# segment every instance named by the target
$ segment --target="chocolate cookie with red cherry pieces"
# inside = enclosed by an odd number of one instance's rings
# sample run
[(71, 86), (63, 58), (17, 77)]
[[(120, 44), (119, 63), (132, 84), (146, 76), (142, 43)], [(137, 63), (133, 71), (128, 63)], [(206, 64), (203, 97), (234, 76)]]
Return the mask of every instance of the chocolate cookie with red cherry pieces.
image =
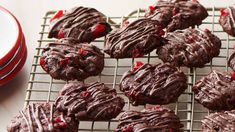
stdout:
[(89, 84), (79, 83), (72, 83), (66, 84), (62, 90), (60, 92), (59, 96), (56, 100), (55, 102), (56, 106), (57, 109), (64, 112), (69, 116), (75, 115), (76, 120), (99, 120), (103, 121), (105, 120), (109, 120), (116, 117), (122, 110), (125, 104), (124, 99), (118, 96), (117, 97), (117, 93), (115, 89), (111, 89), (104, 85), (104, 83), (97, 82), (87, 85)]
[(219, 19), (219, 23), (222, 27), (224, 31), (228, 33), (230, 35), (234, 37), (235, 37), (235, 5), (232, 5), (225, 9), (222, 9), (220, 10), (221, 14)]
[(214, 35), (207, 29), (203, 31), (202, 31), (198, 29), (193, 29), (190, 28), (182, 30), (177, 30), (173, 32), (169, 32), (167, 33), (164, 41), (162, 42), (165, 44), (157, 49), (157, 53), (160, 59), (164, 62), (168, 62), (173, 65), (176, 66), (198, 67), (204, 67), (205, 64), (209, 62), (215, 57), (219, 55), (221, 46), (221, 41), (218, 37)]
[(112, 30), (110, 25), (106, 22), (105, 16), (100, 12), (93, 8), (84, 7), (80, 6), (81, 7), (76, 7), (68, 11), (64, 11), (60, 10), (51, 18), (50, 23), (51, 21), (50, 30), (48, 36), (48, 38), (55, 38), (59, 39), (64, 38), (71, 38), (78, 39), (80, 43), (81, 42), (90, 42), (96, 39), (97, 38), (104, 36), (110, 32)]
[(148, 108), (147, 108), (139, 112), (140, 111), (127, 111), (122, 114), (119, 120), (119, 123), (115, 132), (181, 132), (181, 130), (180, 130), (183, 126), (184, 125), (180, 123), (180, 118), (175, 115), (174, 111), (173, 111), (168, 108), (160, 106), (154, 106), (156, 107)]
[(47, 132), (51, 131), (56, 132), (77, 132), (78, 130), (78, 122), (76, 121), (71, 117), (67, 116), (55, 109), (55, 107), (53, 104), (45, 103), (35, 103), (29, 105), (22, 111), (20, 111), (20, 114), (16, 116), (11, 120), (11, 125), (10, 123), (7, 127), (7, 131), (10, 132), (32, 132), (34, 131)]
[(137, 58), (149, 53), (161, 45), (161, 37), (164, 33), (164, 32), (161, 27), (158, 26), (154, 24), (154, 22), (148, 19), (139, 19), (119, 29), (115, 30), (114, 31), (107, 35), (106, 39), (105, 48), (104, 52), (105, 52), (111, 56), (109, 57), (116, 58), (130, 58), (132, 57)]
[(233, 132), (235, 129), (235, 124), (234, 126), (235, 118), (235, 110), (231, 110), (233, 111), (229, 111), (219, 112), (213, 113), (207, 116), (201, 121), (202, 123), (202, 131), (205, 132)]
[(74, 39), (63, 39), (58, 41), (50, 43), (43, 49), (41, 58), (40, 59), (40, 63), (41, 67), (55, 79), (70, 80), (78, 80), (80, 81), (85, 79), (91, 76), (95, 76), (100, 74), (102, 71), (104, 67), (104, 55), (100, 50), (100, 49), (92, 45), (84, 43), (79, 43)]
[(205, 107), (211, 110), (215, 110), (219, 111), (224, 110), (230, 110), (235, 109), (235, 74), (232, 74), (232, 75), (225, 72), (216, 71), (214, 70), (209, 74), (198, 81), (196, 83), (193, 87), (193, 90), (195, 94), (195, 100), (199, 103), (203, 105)]
[(174, 30), (180, 29), (184, 29), (190, 27), (190, 26), (193, 27), (197, 25), (201, 25), (203, 20), (208, 16), (207, 10), (197, 1), (195, 0), (190, 1), (188, 0), (180, 0), (166, 1), (160, 0), (154, 6), (150, 6), (148, 10), (146, 12), (145, 16), (150, 19), (153, 20), (159, 25), (159, 24), (169, 32), (176, 31)]
[(160, 105), (172, 103), (177, 101), (178, 97), (184, 92), (187, 87), (187, 80), (186, 76), (183, 72), (179, 70), (167, 63), (163, 64), (152, 65), (150, 64), (142, 64), (139, 62), (137, 62), (136, 65), (133, 70), (129, 71), (126, 72), (122, 77), (120, 84), (120, 90), (129, 98), (130, 102), (134, 105), (156, 104), (160, 104)]

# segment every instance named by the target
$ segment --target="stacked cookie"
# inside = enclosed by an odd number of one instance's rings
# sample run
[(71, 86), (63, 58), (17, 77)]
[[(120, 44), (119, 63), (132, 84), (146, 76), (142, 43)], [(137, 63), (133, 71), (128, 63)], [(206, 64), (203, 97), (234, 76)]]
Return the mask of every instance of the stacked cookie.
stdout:
[[(112, 58), (120, 59), (141, 57), (155, 50), (158, 56), (164, 62), (156, 64), (144, 64), (141, 62), (136, 62), (134, 68), (124, 73), (120, 82), (119, 88), (129, 100), (133, 106), (137, 106), (149, 104), (157, 106), (146, 108), (141, 111), (125, 111), (121, 116), (116, 131), (119, 132), (154, 132), (158, 131), (171, 132), (178, 132), (183, 126), (178, 118), (171, 109), (158, 105), (164, 105), (176, 102), (178, 98), (187, 88), (187, 76), (177, 67), (184, 66), (191, 68), (194, 67), (203, 67), (220, 53), (221, 43), (220, 39), (207, 29), (203, 30), (197, 28), (208, 15), (207, 11), (198, 1), (180, 0), (172, 0), (164, 1), (160, 0), (154, 6), (150, 6), (146, 12), (145, 17), (123, 25), (118, 29), (112, 31), (111, 27), (106, 21), (104, 15), (95, 9), (83, 7), (77, 7), (67, 11), (59, 11), (50, 19), (51, 24), (48, 38), (55, 38), (59, 40), (50, 43), (43, 49), (40, 64), (43, 70), (53, 78), (68, 81), (75, 80), (80, 82), (67, 83), (60, 91), (58, 97), (53, 104), (45, 103), (37, 103), (28, 105), (20, 114), (14, 118), (8, 127), (8, 131), (12, 132), (19, 131), (78, 131), (78, 127), (79, 121), (106, 121), (117, 117), (122, 111), (125, 104), (124, 99), (117, 95), (116, 90), (107, 87), (104, 83), (94, 81), (91, 85), (81, 82), (89, 77), (99, 75), (102, 71), (104, 67), (104, 54), (102, 50), (91, 44), (95, 39), (106, 35), (104, 51)], [(193, 90), (195, 94), (195, 99), (205, 107), (212, 110), (233, 110), (235, 107), (235, 75), (234, 77), (227, 73), (216, 71), (212, 71), (208, 76), (204, 77), (193, 86)], [(226, 131), (233, 130), (233, 127), (225, 127), (218, 122), (226, 117), (227, 124), (232, 124), (234, 119), (231, 116), (231, 122), (228, 115), (234, 115), (234, 111), (228, 111), (226, 112), (216, 113), (205, 118), (202, 122), (204, 131), (222, 130)], [(233, 36), (234, 14), (234, 8), (232, 7), (221, 11), (220, 23), (229, 34)], [(229, 58), (229, 65), (235, 69), (235, 53)], [(217, 123), (216, 127), (212, 126)]]

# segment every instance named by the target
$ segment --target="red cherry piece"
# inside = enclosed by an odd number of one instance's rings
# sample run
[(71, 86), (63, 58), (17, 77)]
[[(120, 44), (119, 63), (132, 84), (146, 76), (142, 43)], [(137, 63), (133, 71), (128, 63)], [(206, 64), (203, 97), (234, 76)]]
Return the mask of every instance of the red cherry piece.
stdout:
[(60, 117), (56, 117), (58, 118), (54, 119), (54, 127), (58, 129), (65, 128), (67, 128), (67, 124), (66, 123), (62, 121)]
[(230, 14), (224, 10), (226, 9), (222, 9), (220, 10), (221, 16), (228, 16)]
[(192, 36), (188, 36), (185, 41), (188, 43), (193, 43), (195, 41), (196, 37)]
[(54, 119), (54, 123), (58, 123), (62, 122), (61, 118), (59, 117), (58, 117)]
[(133, 71), (135, 71), (139, 69), (140, 67), (144, 65), (145, 64), (139, 61), (137, 61), (134, 66)]
[(40, 64), (43, 68), (45, 65), (45, 61), (42, 57), (40, 60)]
[(44, 69), (47, 73), (49, 69), (45, 67), (45, 60), (42, 58), (40, 58), (40, 64), (43, 69)]
[(97, 24), (91, 28), (91, 32), (93, 37), (96, 38), (102, 37), (104, 35), (105, 31), (105, 26), (101, 24)]
[(50, 19), (50, 22), (54, 21), (54, 20), (59, 18), (63, 16), (63, 10), (60, 10), (56, 12), (54, 16)]
[(64, 67), (69, 63), (70, 59), (69, 57), (65, 57), (64, 59), (59, 62), (59, 65), (62, 67)]
[(81, 95), (83, 98), (87, 98), (89, 96), (89, 92), (83, 91), (85, 92), (81, 92)]
[(151, 13), (155, 10), (155, 7), (153, 6), (149, 6), (148, 11), (149, 9), (150, 14)]
[(206, 28), (205, 30), (204, 28), (204, 32), (210, 32), (210, 30)]
[(133, 127), (132, 126), (128, 126), (128, 127), (123, 129), (122, 132), (134, 132)]
[(173, 132), (172, 128), (170, 128), (170, 132)]
[(129, 21), (124, 21), (122, 25), (122, 27), (127, 27), (129, 25)]
[(132, 52), (132, 56), (135, 58), (138, 58), (143, 56), (142, 52), (141, 54), (138, 49), (134, 49)]
[(235, 72), (231, 73), (231, 79), (234, 80), (235, 80)]
[(172, 12), (172, 15), (175, 16), (178, 12), (175, 7)]
[(60, 30), (58, 33), (57, 38), (60, 39), (65, 37), (65, 32), (64, 34), (63, 30)]
[(164, 36), (165, 34), (165, 32), (162, 28), (159, 33), (160, 36)]
[(78, 55), (85, 56), (88, 54), (88, 51), (87, 51), (82, 48), (80, 48), (78, 52), (80, 54)]

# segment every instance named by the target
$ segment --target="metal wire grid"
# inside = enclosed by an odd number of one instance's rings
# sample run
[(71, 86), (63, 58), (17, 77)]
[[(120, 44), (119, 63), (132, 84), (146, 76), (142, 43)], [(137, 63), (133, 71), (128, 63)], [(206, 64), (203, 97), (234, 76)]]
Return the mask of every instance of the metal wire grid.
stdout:
[[(208, 28), (222, 40), (222, 45), (221, 52), (219, 56), (214, 58), (212, 62), (207, 64), (204, 68), (193, 68), (179, 67), (187, 75), (188, 79), (188, 88), (180, 97), (177, 102), (172, 104), (168, 105), (169, 108), (173, 109), (178, 116), (179, 116), (181, 121), (184, 125), (183, 131), (189, 131), (187, 132), (197, 131), (201, 131), (200, 122), (203, 117), (210, 112), (194, 101), (194, 95), (192, 92), (192, 87), (196, 81), (203, 76), (207, 75), (212, 69), (222, 70), (228, 71), (229, 69), (227, 65), (228, 56), (232, 50), (232, 44), (235, 40), (235, 39), (230, 37), (225, 33), (222, 30), (218, 23), (219, 13), (220, 8), (212, 7), (214, 8), (207, 8), (209, 16), (203, 23), (199, 28), (203, 29)], [(66, 82), (65, 81), (57, 80), (52, 79), (50, 76), (43, 71), (39, 64), (39, 59), (43, 48), (47, 43), (55, 41), (47, 38), (48, 31), (49, 25), (49, 20), (55, 12), (50, 10), (43, 18), (42, 29), (40, 33), (40, 37), (38, 41), (38, 46), (36, 49), (36, 55), (34, 55), (32, 67), (25, 100), (25, 106), (33, 102), (52, 102), (56, 99), (58, 92), (63, 86)], [(103, 71), (99, 76), (95, 77), (91, 77), (84, 81), (87, 83), (90, 83), (95, 81), (99, 81), (103, 82), (108, 86), (116, 89), (119, 95), (125, 99), (126, 103), (124, 110), (140, 110), (150, 105), (134, 107), (130, 104), (128, 99), (119, 90), (118, 85), (121, 77), (124, 72), (132, 68), (135, 61), (141, 61), (147, 63), (156, 64), (157, 62), (161, 62), (157, 57), (155, 51), (153, 52), (141, 58), (121, 59), (115, 59), (111, 58), (107, 55), (105, 55), (105, 67)], [(119, 116), (118, 118), (108, 121), (84, 121), (80, 122), (79, 127), (79, 132), (84, 132), (88, 131), (95, 132), (109, 132), (114, 131), (117, 125)], [(117, 27), (121, 25), (124, 20), (132, 21), (137, 19), (143, 17), (144, 11), (145, 10), (139, 9), (126, 16), (120, 17), (107, 17), (107, 22), (109, 22), (112, 26)], [(101, 38), (92, 43), (101, 49), (103, 48), (105, 39)]]

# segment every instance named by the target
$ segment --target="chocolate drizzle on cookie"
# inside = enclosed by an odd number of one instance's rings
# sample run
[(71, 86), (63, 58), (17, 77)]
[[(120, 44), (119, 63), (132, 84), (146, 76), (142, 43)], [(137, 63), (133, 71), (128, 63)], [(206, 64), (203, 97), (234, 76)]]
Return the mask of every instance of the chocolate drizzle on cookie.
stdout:
[(165, 1), (159, 0), (155, 6), (155, 10), (150, 12), (148, 11), (147, 11), (145, 16), (148, 18), (149, 18), (159, 24), (163, 27), (169, 32), (174, 31), (178, 29), (183, 29), (187, 28), (191, 26), (193, 27), (196, 25), (201, 25), (203, 20), (208, 16), (207, 10), (199, 3), (198, 2), (182, 0), (180, 1)]
[(12, 122), (7, 128), (8, 132), (23, 131), (34, 132), (38, 131), (43, 132), (49, 131), (64, 132), (77, 132), (78, 128), (77, 127), (78, 124), (71, 118), (66, 116), (59, 112), (55, 110), (55, 106), (47, 103), (45, 104), (31, 104), (27, 106), (25, 110), (21, 111), (20, 110), (20, 115), (15, 117), (12, 121)]
[(201, 121), (202, 123), (202, 130), (206, 132), (231, 132), (235, 131), (235, 125), (234, 127), (235, 117), (235, 110), (230, 111), (220, 112), (213, 113), (207, 116)]
[(230, 56), (228, 60), (228, 65), (234, 72), (235, 70), (235, 52), (233, 52)]
[(76, 39), (80, 42), (90, 42), (97, 38), (104, 36), (111, 31), (111, 27), (110, 26), (106, 21), (105, 16), (94, 8), (81, 7), (77, 7), (75, 8), (74, 8), (70, 11), (66, 11), (64, 15), (56, 20), (52, 22), (52, 26), (51, 24), (50, 29), (48, 37), (51, 38), (72, 38)]
[(179, 118), (174, 114), (174, 112), (167, 108), (159, 106), (154, 106), (156, 107), (144, 109), (140, 112), (136, 111), (127, 111), (120, 117), (118, 126), (117, 127), (116, 132), (155, 132), (159, 131), (164, 132), (180, 132), (180, 128), (184, 126), (180, 123), (180, 122)]
[(104, 65), (104, 55), (100, 50), (100, 49), (92, 45), (86, 44), (76, 43), (76, 41), (72, 39), (63, 39), (65, 40), (56, 41), (58, 42), (49, 43), (42, 52), (42, 56), (40, 60), (41, 61), (40, 63), (43, 69), (48, 73), (55, 79), (70, 80), (83, 80), (88, 77), (97, 75), (101, 73), (103, 69)]
[(221, 13), (220, 17), (219, 22), (225, 32), (227, 32), (229, 35), (234, 36), (235, 36), (235, 5), (234, 5), (232, 6), (231, 6), (225, 9), (221, 9), (220, 13), (221, 11)]
[(120, 85), (120, 90), (124, 92), (124, 93), (130, 100), (133, 105), (155, 104), (166, 104), (171, 103), (177, 101), (177, 99), (184, 91), (187, 87), (187, 85), (186, 80), (187, 82), (186, 76), (183, 72), (178, 70), (174, 67), (168, 64), (159, 64), (155, 65), (145, 64), (138, 69), (134, 71), (129, 71), (125, 73), (124, 74), (121, 80)]
[(202, 31), (194, 29), (188, 28), (189, 29), (181, 30), (175, 30), (177, 31), (167, 33), (166, 37), (165, 38), (164, 45), (158, 48), (157, 53), (159, 56), (159, 58), (165, 62), (169, 62), (171, 64), (175, 66), (199, 67), (204, 67), (205, 64), (209, 62), (215, 57), (219, 55), (220, 51), (221, 44), (221, 40), (210, 32), (209, 30)]
[(233, 80), (230, 74), (223, 72), (216, 71), (214, 70), (208, 75), (204, 77), (197, 82), (196, 83), (194, 87), (193, 85), (193, 90), (195, 94), (195, 100), (197, 101), (205, 107), (211, 110), (218, 110), (216, 111), (225, 110), (231, 110), (235, 108), (235, 80)]
[(103, 50), (113, 58), (125, 58), (136, 57), (140, 57), (148, 53), (149, 53), (159, 46), (160, 46), (160, 39), (161, 41), (160, 33), (162, 29), (162, 28), (154, 24), (154, 22), (148, 19), (139, 19), (122, 28), (112, 32), (108, 35), (106, 41), (105, 46), (105, 50)]
[(235, 31), (235, 26), (234, 28), (235, 24), (234, 26), (235, 22), (235, 19), (234, 21), (235, 17), (235, 6), (230, 6), (229, 8), (228, 6), (230, 18), (233, 24), (233, 28)]
[(60, 92), (60, 96), (57, 98), (56, 103), (56, 108), (60, 110), (61, 111), (65, 111), (69, 116), (74, 115), (75, 115), (76, 119), (79, 120), (109, 120), (116, 117), (121, 111), (124, 106), (124, 101), (121, 97), (117, 96), (116, 90), (115, 89), (111, 89), (107, 87), (102, 83), (97, 82), (89, 85), (86, 85), (82, 83), (70, 83), (64, 86), (64, 87)]

